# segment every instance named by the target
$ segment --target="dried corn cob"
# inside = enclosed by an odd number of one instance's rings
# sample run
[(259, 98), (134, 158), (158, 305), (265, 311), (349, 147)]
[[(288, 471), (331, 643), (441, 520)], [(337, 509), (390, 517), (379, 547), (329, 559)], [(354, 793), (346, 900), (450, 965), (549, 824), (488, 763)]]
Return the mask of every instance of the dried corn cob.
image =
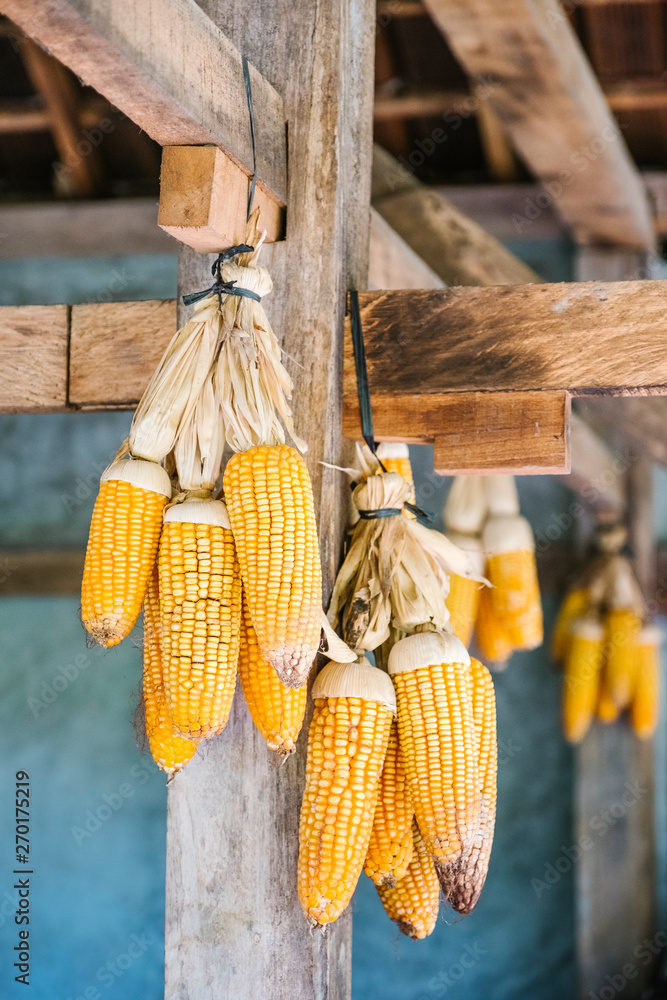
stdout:
[(284, 683), (297, 688), (305, 683), (320, 643), (322, 595), (321, 566), (310, 478), (305, 463), (295, 449), (286, 445), (264, 446), (251, 448), (230, 458), (224, 473), (224, 489), (239, 560), (247, 604), (262, 653), (273, 666)]
[(600, 681), (596, 714), (598, 720), (605, 724), (609, 724), (614, 722), (620, 717), (620, 710), (610, 696), (607, 688), (606, 677), (606, 671), (603, 666)]
[(412, 826), (414, 811), (398, 737), (397, 724), (392, 722), (388, 746), (381, 777), (379, 793), (364, 870), (377, 886), (394, 884), (405, 876), (412, 856), (413, 845)]
[(195, 739), (212, 736), (222, 731), (228, 719), (234, 693), (239, 648), (242, 595), (239, 569), (225, 505), (219, 501), (189, 500), (171, 507), (166, 512), (158, 559), (165, 687), (170, 715), (176, 732), (186, 737)]
[(239, 677), (248, 708), (257, 728), (267, 742), (268, 746), (282, 757), (287, 757), (295, 751), (296, 743), (303, 721), (307, 697), (307, 689), (305, 685), (298, 689), (286, 687), (271, 665), (262, 655), (247, 607), (244, 600), (241, 629), (241, 640), (238, 664)]
[(589, 604), (589, 593), (587, 589), (582, 587), (576, 587), (567, 593), (560, 607), (554, 628), (551, 651), (554, 659), (562, 662), (566, 657), (571, 639), (571, 627), (574, 621), (585, 614)]
[(147, 737), (152, 755), (159, 768), (170, 774), (182, 768), (193, 756), (197, 748), (197, 742), (174, 735), (166, 701), (162, 665), (158, 573), (156, 565), (147, 586), (144, 608), (143, 694)]
[(434, 862), (426, 848), (417, 824), (414, 820), (412, 826), (413, 848), (412, 857), (406, 875), (393, 886), (386, 885), (378, 887), (378, 893), (389, 918), (397, 924), (400, 932), (414, 940), (424, 939), (434, 931), (438, 916), (440, 887)]
[(100, 645), (109, 647), (118, 644), (131, 630), (141, 609), (147, 586), (155, 561), (162, 523), (163, 511), (171, 492), (171, 483), (165, 470), (155, 463), (141, 460), (114, 461), (102, 474), (100, 488), (92, 516), (82, 584), (82, 620), (87, 630)]
[(380, 776), (387, 749), (391, 724), (395, 709), (394, 690), (386, 674), (364, 661), (353, 664), (327, 664), (317, 677), (312, 692), (315, 706), (309, 734), (306, 780), (300, 818), (298, 876), (298, 888), (301, 905), (310, 924), (315, 927), (332, 922), (341, 914), (351, 899), (366, 857), (377, 800)]
[[(479, 609), (482, 586), (476, 581), (451, 574), (449, 580), (449, 592), (446, 598), (446, 605), (450, 615), (450, 624), (456, 636), (468, 647), (471, 641)], [(484, 560), (480, 540), (476, 537), (449, 532), (448, 536), (452, 542), (465, 551), (469, 552), (477, 560), (476, 567), (478, 575), (484, 575)]]
[(595, 618), (581, 618), (571, 625), (569, 650), (565, 662), (563, 681), (562, 725), (566, 739), (572, 743), (579, 743), (587, 733), (596, 710), (604, 648), (604, 629)]
[(409, 636), (396, 644), (390, 653), (389, 669), (397, 694), (399, 737), (408, 775), (416, 817), (427, 848), (437, 861), (452, 861), (468, 850), (477, 834), (480, 820), (481, 795), (475, 738), (469, 656), (461, 642), (451, 634), (428, 631)]
[(629, 706), (634, 687), (639, 659), (638, 655), (637, 642), (641, 626), (641, 618), (632, 608), (611, 608), (605, 617), (606, 634), (605, 663), (606, 683), (610, 698), (621, 710)]
[(658, 723), (660, 704), (660, 647), (662, 636), (660, 631), (656, 626), (648, 625), (641, 630), (637, 639), (638, 666), (630, 713), (631, 723), (639, 738), (647, 738), (653, 735)]
[(469, 848), (459, 859), (449, 864), (437, 863), (436, 867), (444, 895), (454, 910), (462, 914), (469, 914), (477, 904), (487, 876), (495, 826), (497, 791), (497, 749), (495, 692), (491, 675), (485, 666), (473, 657), (471, 661), (472, 695), (478, 765), (481, 793), (480, 825), (476, 836)]
[(532, 531), (525, 518), (515, 516), (492, 516), (486, 524), (483, 535), (483, 546), (487, 556), (486, 573), (492, 585), (491, 598), (495, 613), (514, 648), (519, 649), (534, 649), (543, 642), (543, 622)]
[(483, 587), (480, 593), (475, 635), (478, 648), (483, 659), (490, 664), (497, 670), (504, 669), (514, 648), (504, 628), (496, 614), (490, 589)]

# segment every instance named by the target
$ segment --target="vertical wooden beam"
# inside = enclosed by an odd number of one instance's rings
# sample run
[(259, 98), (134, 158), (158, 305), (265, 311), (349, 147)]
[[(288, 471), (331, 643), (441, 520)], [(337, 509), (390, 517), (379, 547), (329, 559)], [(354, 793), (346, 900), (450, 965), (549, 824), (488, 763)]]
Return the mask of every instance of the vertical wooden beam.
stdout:
[[(320, 465), (320, 460), (341, 461), (342, 346), (345, 293), (348, 287), (365, 287), (367, 267), (371, 139), (374, 5), (370, 0), (344, 0), (335, 4), (306, 0), (258, 0), (252, 5), (230, 4), (225, 0), (202, 0), (202, 8), (284, 96), (290, 139), (289, 216), (286, 242), (267, 247), (262, 261), (272, 274), (275, 288), (264, 304), (287, 353), (287, 365), (297, 385), (294, 400), (295, 424), (310, 446), (307, 458), (315, 490), (327, 594), (339, 556), (347, 503), (344, 477)], [(239, 691), (226, 732), (169, 784), (167, 853), (166, 999), (177, 1000), (345, 1000), (350, 996), (351, 917), (348, 912), (323, 934), (311, 934), (298, 903), (296, 889), (299, 808), (304, 776), (305, 739), (301, 740), (297, 754), (279, 769), (271, 764), (264, 742), (254, 728)], [(180, 269), (181, 290), (191, 291), (210, 283), (210, 258), (183, 250)]]
[[(638, 958), (637, 948), (656, 934), (656, 856), (654, 826), (655, 766), (653, 740), (639, 741), (625, 719), (613, 725), (596, 724), (576, 753), (575, 842), (581, 849), (576, 877), (579, 992), (581, 1000), (600, 995), (605, 988), (620, 997), (639, 997), (650, 984), (655, 966), (655, 957), (647, 964)], [(634, 458), (626, 476), (629, 537), (635, 553), (635, 568), (646, 598), (655, 598), (656, 562), (653, 521), (652, 466), (646, 459)], [(580, 262), (578, 270), (588, 278), (607, 279), (622, 271), (632, 278), (642, 274), (643, 255), (637, 254), (634, 263), (623, 250), (607, 250)], [(633, 967), (630, 977), (623, 966)]]

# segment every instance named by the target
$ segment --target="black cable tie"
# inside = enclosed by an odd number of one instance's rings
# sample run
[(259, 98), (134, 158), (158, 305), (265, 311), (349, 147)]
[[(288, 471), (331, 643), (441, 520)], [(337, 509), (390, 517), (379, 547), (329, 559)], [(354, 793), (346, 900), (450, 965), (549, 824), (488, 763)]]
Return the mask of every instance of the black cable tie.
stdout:
[(402, 515), (402, 508), (383, 508), (379, 509), (359, 509), (358, 512), (361, 519), (368, 520), (397, 516)]
[(362, 438), (377, 459), (383, 472), (387, 471), (381, 460), (376, 456), (377, 447), (374, 437), (372, 413), (362, 326), (361, 321), (358, 294), (357, 290), (350, 290), (349, 295), (349, 305), (352, 337), (360, 412)]
[(216, 279), (215, 283), (208, 288), (201, 291), (183, 295), (182, 300), (185, 305), (190, 305), (214, 293), (218, 294), (220, 301), (223, 294), (248, 298), (261, 303), (261, 296), (252, 290), (242, 287), (236, 287), (236, 281), (223, 281), (221, 273), (221, 266), (237, 255), (254, 251), (254, 247), (244, 244), (239, 244), (219, 254), (211, 267), (211, 272)]
[(432, 523), (435, 518), (434, 512), (426, 511), (416, 505), (409, 502), (405, 502), (404, 507), (414, 514), (417, 519), (421, 521), (424, 521), (428, 524)]
[(248, 62), (245, 55), (242, 55), (242, 63), (244, 80), (249, 116), (252, 148), (253, 166), (253, 174), (250, 187), (247, 208), (247, 222), (250, 218), (254, 197), (257, 177), (256, 154), (256, 143), (252, 94)]

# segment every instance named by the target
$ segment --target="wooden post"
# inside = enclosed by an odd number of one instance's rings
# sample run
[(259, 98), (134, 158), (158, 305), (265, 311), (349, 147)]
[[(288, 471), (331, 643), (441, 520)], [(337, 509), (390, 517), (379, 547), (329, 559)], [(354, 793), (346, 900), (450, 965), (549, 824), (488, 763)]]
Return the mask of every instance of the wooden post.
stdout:
[[(343, 476), (318, 464), (341, 460), (342, 353), (345, 290), (365, 287), (369, 225), (374, 6), (369, 0), (345, 0), (335, 4), (266, 0), (245, 5), (209, 0), (201, 5), (216, 23), (283, 95), (288, 120), (290, 157), (287, 241), (266, 248), (262, 261), (272, 274), (275, 288), (265, 302), (269, 317), (287, 352), (287, 365), (297, 385), (294, 399), (295, 425), (311, 446), (307, 455), (318, 511), (327, 594), (340, 556), (348, 488)], [(346, 1000), (350, 994), (351, 920), (349, 912), (323, 934), (309, 932), (295, 891), (299, 809), (304, 777), (305, 739), (301, 740), (297, 754), (281, 768), (273, 767), (263, 740), (254, 729), (239, 690), (226, 732), (170, 783), (167, 848), (166, 999), (175, 1000)], [(210, 284), (210, 258), (183, 250), (180, 268), (181, 291), (192, 291)]]
[[(640, 741), (625, 719), (612, 725), (595, 724), (576, 754), (575, 843), (582, 848), (576, 870), (577, 934), (580, 998), (588, 1000), (606, 987), (620, 997), (639, 998), (652, 980), (655, 958), (648, 964), (638, 958), (637, 950), (645, 939), (652, 939), (656, 931), (656, 854), (654, 832), (655, 761), (652, 740)], [(629, 536), (635, 555), (635, 568), (646, 598), (654, 599), (656, 588), (656, 560), (653, 523), (652, 466), (645, 458), (634, 458), (626, 474)], [(603, 280), (622, 272), (625, 278), (635, 277), (642, 272), (642, 255), (635, 256), (634, 271), (625, 251), (597, 251), (579, 263), (579, 275)], [(609, 978), (627, 978), (627, 986), (617, 989)], [(623, 966), (631, 965), (635, 974), (625, 977)]]

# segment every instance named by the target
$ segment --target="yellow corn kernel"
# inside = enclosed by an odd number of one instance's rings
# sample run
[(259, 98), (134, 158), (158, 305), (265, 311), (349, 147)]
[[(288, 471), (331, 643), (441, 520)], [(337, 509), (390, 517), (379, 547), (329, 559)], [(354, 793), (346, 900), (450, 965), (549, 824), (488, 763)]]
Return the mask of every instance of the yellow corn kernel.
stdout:
[(101, 483), (91, 522), (82, 583), (82, 620), (87, 630), (101, 646), (113, 647), (129, 634), (139, 614), (156, 557), (164, 509), (167, 502), (166, 496), (119, 479), (111, 479)]
[(267, 742), (268, 746), (282, 757), (287, 757), (295, 751), (296, 743), (304, 718), (308, 690), (305, 685), (300, 688), (291, 688), (284, 685), (271, 665), (261, 654), (247, 606), (244, 600), (241, 627), (241, 640), (238, 664), (238, 672), (247, 705), (256, 727)]
[(642, 739), (651, 737), (655, 732), (658, 722), (660, 706), (660, 648), (661, 634), (655, 626), (647, 626), (640, 632), (638, 640), (638, 666), (630, 713), (631, 723), (636, 734)]
[(599, 622), (589, 619), (581, 619), (572, 626), (570, 643), (564, 666), (562, 698), (562, 722), (565, 738), (571, 743), (579, 743), (587, 733), (596, 710), (604, 651), (604, 631)]
[(424, 939), (434, 931), (438, 916), (440, 887), (434, 861), (427, 850), (417, 824), (413, 820), (412, 833), (414, 846), (411, 860), (406, 875), (392, 886), (378, 886), (378, 893), (384, 908), (390, 919), (395, 922), (402, 933), (414, 940)]
[(501, 552), (488, 557), (486, 574), (492, 585), (490, 596), (495, 613), (514, 649), (534, 649), (543, 642), (543, 618), (534, 550), (522, 549), (515, 551)]
[(610, 698), (621, 711), (629, 705), (635, 684), (638, 662), (637, 640), (641, 626), (641, 620), (638, 614), (630, 609), (613, 609), (607, 612), (605, 620), (606, 629), (605, 660), (606, 681)]
[(364, 870), (377, 886), (393, 885), (405, 875), (412, 856), (413, 846), (412, 825), (414, 813), (403, 757), (401, 752), (396, 722), (392, 722), (388, 747), (380, 781), (380, 788)]
[(143, 696), (147, 737), (152, 756), (159, 767), (169, 774), (176, 772), (192, 758), (197, 748), (196, 742), (174, 735), (165, 697), (160, 637), (161, 633), (159, 603), (159, 591), (157, 565), (155, 566), (147, 587), (144, 606)]
[(321, 626), (322, 589), (320, 556), (310, 479), (306, 465), (294, 448), (282, 445), (254, 447), (231, 457), (224, 472), (224, 488), (232, 530), (237, 549), (246, 599), (261, 651), (287, 685), (298, 687), (305, 683), (319, 646)]
[(450, 577), (450, 590), (445, 602), (450, 614), (450, 623), (457, 637), (462, 641), (465, 646), (469, 646), (471, 641), (478, 614), (482, 589), (486, 589), (478, 581), (467, 579), (452, 573)]
[(566, 594), (561, 604), (554, 628), (551, 648), (553, 660), (563, 661), (566, 657), (570, 641), (570, 632), (573, 622), (578, 618), (585, 614), (588, 606), (589, 598), (588, 590), (581, 588), (575, 588)]
[(460, 857), (473, 842), (479, 827), (481, 801), (468, 662), (433, 664), (391, 674), (397, 697), (399, 737), (404, 758), (417, 821), (428, 850), (436, 860), (449, 861)]
[(471, 658), (472, 697), (478, 768), (481, 791), (480, 824), (476, 836), (465, 853), (458, 859), (450, 863), (437, 863), (436, 867), (445, 897), (453, 908), (461, 914), (469, 914), (476, 906), (487, 876), (494, 834), (497, 797), (497, 753), (496, 704), (493, 680), (487, 668), (476, 659)]
[(490, 587), (483, 587), (480, 592), (479, 607), (477, 616), (475, 637), (482, 659), (499, 667), (504, 666), (511, 655), (514, 647), (508, 635), (496, 614), (491, 594)]
[(309, 731), (306, 782), (300, 816), (298, 875), (298, 893), (303, 910), (311, 926), (325, 925), (337, 919), (350, 901), (363, 867), (367, 852), (378, 794), (380, 776), (389, 740), (392, 712), (379, 702), (349, 697), (315, 698), (314, 712)]
[(239, 647), (242, 594), (240, 574), (231, 530), (216, 524), (204, 524), (166, 520), (162, 534), (158, 559), (164, 672), (167, 701), (175, 732), (192, 739), (209, 737), (223, 731), (228, 719), (235, 687)]

